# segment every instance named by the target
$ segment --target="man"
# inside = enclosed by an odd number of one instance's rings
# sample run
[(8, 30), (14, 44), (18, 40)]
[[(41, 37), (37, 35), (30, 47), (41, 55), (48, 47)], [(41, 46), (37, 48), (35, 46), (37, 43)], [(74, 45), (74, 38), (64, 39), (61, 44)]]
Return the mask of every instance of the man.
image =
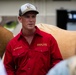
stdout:
[(27, 3), (23, 5), (20, 8), (19, 13), (19, 18), (18, 16), (19, 21), (22, 23), (22, 28), (19, 34), (12, 39), (7, 46), (6, 49), (4, 60), (4, 64), (8, 75), (45, 75), (48, 71), (49, 69), (62, 60), (62, 56), (61, 55), (56, 41), (53, 36), (40, 30), (39, 29), (36, 25), (35, 27), (36, 19), (36, 15), (39, 13), (34, 5)]

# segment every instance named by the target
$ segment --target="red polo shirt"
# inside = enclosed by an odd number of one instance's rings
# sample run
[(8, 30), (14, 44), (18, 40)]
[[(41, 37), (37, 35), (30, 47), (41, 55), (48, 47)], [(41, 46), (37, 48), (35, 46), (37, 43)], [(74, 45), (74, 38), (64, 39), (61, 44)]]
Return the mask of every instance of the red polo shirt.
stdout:
[(44, 32), (40, 30), (36, 27), (36, 30), (35, 35), (33, 39), (31, 44), (29, 45), (25, 38), (23, 36), (21, 32), (9, 42), (8, 46), (7, 44), (4, 60), (4, 64), (8, 75), (46, 75), (46, 74), (51, 67), (52, 67), (60, 61), (62, 60), (62, 56), (61, 55), (56, 41), (53, 36)]

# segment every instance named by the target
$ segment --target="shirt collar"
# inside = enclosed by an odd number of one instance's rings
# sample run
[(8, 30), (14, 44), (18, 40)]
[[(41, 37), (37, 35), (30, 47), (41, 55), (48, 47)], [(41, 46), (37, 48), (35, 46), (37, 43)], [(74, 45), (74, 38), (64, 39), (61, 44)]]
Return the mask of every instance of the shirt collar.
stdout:
[[(36, 28), (35, 35), (38, 35), (42, 37), (42, 33), (40, 29), (36, 26), (34, 27)], [(22, 28), (20, 32), (18, 35), (18, 39), (21, 39), (19, 38), (23, 37), (22, 30)]]

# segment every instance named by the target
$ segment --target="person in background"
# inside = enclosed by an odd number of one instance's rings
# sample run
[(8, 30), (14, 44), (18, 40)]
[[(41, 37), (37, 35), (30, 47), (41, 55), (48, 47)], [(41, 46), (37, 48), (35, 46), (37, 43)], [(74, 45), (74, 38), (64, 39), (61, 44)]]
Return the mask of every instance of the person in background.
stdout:
[(70, 57), (67, 59), (62, 61), (57, 64), (52, 68), (50, 69), (46, 75), (76, 75), (76, 55), (71, 57)]
[(63, 59), (60, 52), (58, 45), (55, 39), (52, 35), (42, 31), (35, 25), (36, 21), (36, 17), (39, 12), (38, 11), (35, 6), (29, 3), (25, 3), (27, 4), (22, 5), (19, 10), (19, 14), (18, 19), (21, 23), (22, 24), (22, 28), (19, 34), (14, 37), (8, 44), (6, 48), (6, 50), (4, 58), (4, 64), (8, 75), (45, 75), (49, 70), (51, 68), (54, 66)]
[(7, 75), (3, 62), (1, 58), (0, 59), (0, 75)]

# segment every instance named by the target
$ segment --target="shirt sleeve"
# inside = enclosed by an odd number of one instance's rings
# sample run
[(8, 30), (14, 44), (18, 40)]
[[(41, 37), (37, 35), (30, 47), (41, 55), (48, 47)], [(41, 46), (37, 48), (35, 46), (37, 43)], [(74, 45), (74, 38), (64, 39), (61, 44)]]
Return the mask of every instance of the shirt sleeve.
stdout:
[(51, 68), (56, 65), (56, 64), (62, 60), (63, 60), (62, 56), (60, 51), (56, 40), (54, 39), (56, 38), (52, 38), (51, 43), (51, 50), (50, 48), (51, 52), (50, 50), (51, 54), (50, 57), (51, 55)]
[(11, 46), (9, 44), (6, 48), (5, 56), (4, 57), (4, 61), (3, 61), (7, 74), (8, 75), (15, 75), (15, 67), (13, 59), (11, 52)]

